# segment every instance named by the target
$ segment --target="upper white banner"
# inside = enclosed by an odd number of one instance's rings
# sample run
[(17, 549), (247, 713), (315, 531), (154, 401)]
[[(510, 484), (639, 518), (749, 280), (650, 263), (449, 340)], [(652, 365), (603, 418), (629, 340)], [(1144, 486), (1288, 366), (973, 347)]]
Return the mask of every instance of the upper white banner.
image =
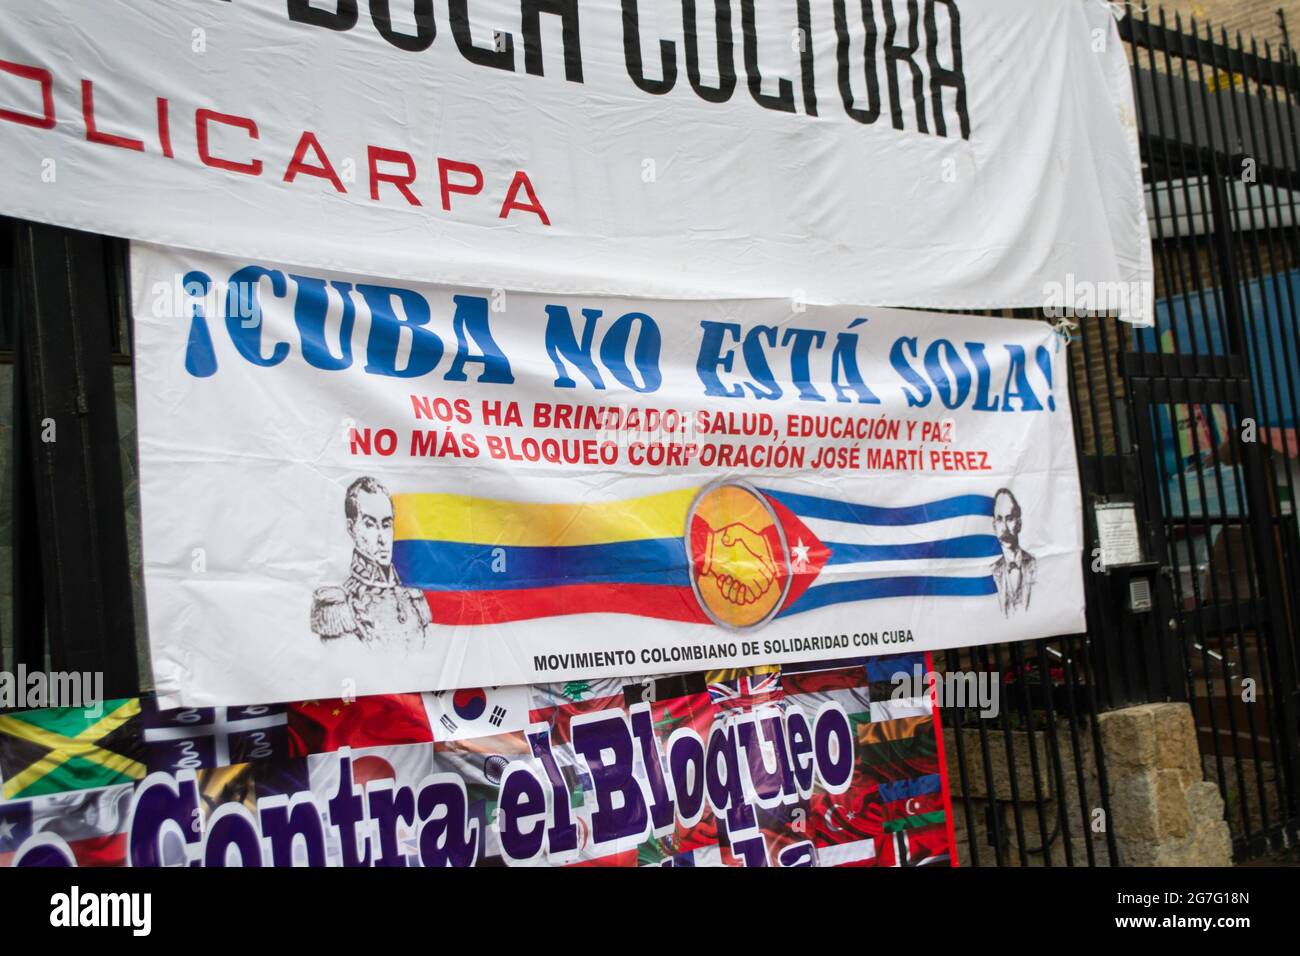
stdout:
[(200, 250), (413, 280), (579, 294), (745, 298), (963, 309), (1058, 304), (1064, 288), (1149, 322), (1151, 264), (1128, 66), (1110, 9), (1098, 0), (451, 0), (41, 0), (0, 0), (0, 156), (0, 213)]

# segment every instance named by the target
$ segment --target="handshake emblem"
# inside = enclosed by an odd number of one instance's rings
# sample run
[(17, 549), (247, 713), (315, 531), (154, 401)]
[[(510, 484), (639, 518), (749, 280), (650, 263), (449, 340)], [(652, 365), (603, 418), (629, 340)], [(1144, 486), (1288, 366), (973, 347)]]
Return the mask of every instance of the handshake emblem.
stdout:
[(787, 551), (787, 535), (773, 507), (760, 492), (741, 481), (723, 481), (705, 488), (696, 498), (687, 520), (686, 543), (691, 565), (691, 583), (695, 598), (706, 615), (719, 626), (739, 629), (761, 625), (779, 613), (794, 581)]
[(737, 522), (713, 531), (707, 539), (701, 570), (703, 576), (712, 578), (721, 596), (732, 605), (748, 605), (759, 601), (770, 589), (777, 579), (778, 571), (770, 543), (765, 536), (742, 523)]

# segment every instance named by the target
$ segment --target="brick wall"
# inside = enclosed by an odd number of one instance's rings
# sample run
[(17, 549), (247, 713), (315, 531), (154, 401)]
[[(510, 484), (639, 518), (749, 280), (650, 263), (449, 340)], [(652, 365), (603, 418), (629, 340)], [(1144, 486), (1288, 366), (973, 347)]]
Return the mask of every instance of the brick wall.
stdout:
[[(1300, 45), (1300, 0), (1169, 0), (1162, 4), (1171, 20), (1175, 12), (1180, 13), (1184, 19), (1195, 17), (1199, 23), (1209, 20), (1216, 33), (1221, 26), (1234, 35), (1239, 30), (1248, 44), (1252, 34), (1262, 46), (1266, 40), (1276, 49), (1285, 39), (1278, 15), (1278, 9), (1283, 10), (1293, 46)], [(1153, 18), (1160, 4), (1150, 3)], [(1134, 4), (1139, 11), (1142, 5)]]

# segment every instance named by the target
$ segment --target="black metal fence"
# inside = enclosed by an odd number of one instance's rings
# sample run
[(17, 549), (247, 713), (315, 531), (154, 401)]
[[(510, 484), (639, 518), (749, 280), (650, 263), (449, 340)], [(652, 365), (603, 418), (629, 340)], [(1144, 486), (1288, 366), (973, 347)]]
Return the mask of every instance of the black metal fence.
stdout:
[(1160, 12), (1154, 23), (1149, 12), (1129, 25), (1156, 258), (1156, 328), (1127, 334), (1123, 384), (1139, 449), (1146, 496), (1173, 580), (1171, 624), (1182, 638), (1189, 696), (1197, 722), (1207, 776), (1221, 787), (1239, 858), (1261, 854), (1294, 841), (1300, 816), (1295, 603), (1300, 591), (1300, 554), (1295, 495), (1300, 382), (1300, 231), (1296, 189), (1300, 187), (1300, 73), (1289, 54), (1278, 57), (1271, 48)]
[[(936, 654), (937, 670), (996, 681), (998, 713), (982, 714), (978, 706), (945, 706), (942, 711), (961, 861), (971, 865), (1106, 865), (1123, 861), (1112, 832), (1105, 756), (1096, 715), (1104, 710), (1151, 701), (1188, 700), (1195, 716), (1207, 774), (1223, 792), (1239, 859), (1271, 851), (1295, 839), (1297, 825), (1296, 600), (1300, 592), (1300, 540), (1297, 536), (1297, 417), (1300, 413), (1300, 224), (1295, 190), (1300, 189), (1300, 71), (1289, 58), (1145, 12), (1121, 24), (1133, 65), (1156, 264), (1156, 328), (1138, 331), (1102, 315), (1079, 320), (1070, 351), (1070, 375), (1086, 526), (1087, 634)], [(125, 255), (120, 241), (0, 219), (0, 367), (8, 366), (14, 388), (5, 493), (10, 501), (11, 612), (0, 623), (6, 666), (104, 670), (110, 695), (139, 692), (130, 567), (112, 367), (129, 360)], [(1149, 577), (1095, 571), (1095, 504), (1129, 502), (1138, 516)], [(58, 442), (42, 440), (45, 421), (57, 422)], [(1150, 583), (1145, 604), (1135, 586)]]
[[(1142, 7), (1120, 24), (1133, 72), (1155, 266), (1155, 328), (1137, 330), (1101, 313), (1078, 319), (1071, 349), (1071, 384), (1087, 533), (1084, 558), (1089, 632), (1079, 636), (948, 653), (948, 669), (1004, 675), (1002, 709), (995, 718), (951, 707), (943, 709), (962, 857), (972, 865), (1093, 865), (1122, 862), (1111, 830), (1106, 763), (1095, 715), (1103, 710), (1155, 701), (1188, 701), (1194, 717), (1205, 777), (1219, 785), (1238, 861), (1294, 846), (1300, 824), (1297, 605), (1300, 595), (1300, 312), (1300, 73), (1293, 54)], [(1099, 570), (1096, 505), (1131, 504), (1138, 519), (1146, 561), (1124, 572)], [(1134, 584), (1149, 582), (1148, 602), (1135, 602)]]

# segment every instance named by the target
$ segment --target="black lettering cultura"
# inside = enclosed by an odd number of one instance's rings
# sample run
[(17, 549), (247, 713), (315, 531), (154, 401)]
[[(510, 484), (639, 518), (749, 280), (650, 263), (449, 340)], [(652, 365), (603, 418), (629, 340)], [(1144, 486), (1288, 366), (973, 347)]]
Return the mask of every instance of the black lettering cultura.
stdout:
[[(818, 35), (835, 32), (833, 73), (844, 115), (866, 126), (886, 116), (893, 129), (943, 137), (971, 138), (958, 0), (833, 0), (828, 4), (788, 0), (774, 12), (752, 0), (740, 0), (738, 22), (729, 0), (681, 0), (681, 43), (663, 36), (645, 19), (639, 0), (619, 0), (621, 44), (626, 75), (641, 92), (659, 97), (675, 91), (683, 66), (691, 90), (702, 102), (719, 104), (731, 101), (738, 82), (736, 47), (740, 46), (745, 85), (757, 107), (792, 116), (819, 116), (817, 59)], [(471, 65), (543, 77), (547, 60), (554, 70), (562, 63), (566, 82), (587, 83), (582, 56), (582, 26), (579, 0), (519, 0), (519, 45), (513, 33), (494, 28), (491, 41), (473, 39), (477, 12), (471, 0), (447, 0), (451, 40), (460, 56)], [(432, 0), (413, 0), (415, 32), (395, 27), (388, 0), (334, 0), (334, 4), (312, 4), (307, 0), (286, 0), (290, 22), (337, 32), (372, 29), (395, 50), (423, 54), (438, 42)], [(559, 27), (559, 43), (543, 49), (543, 13)], [(779, 30), (785, 57), (777, 53), (766, 32)], [(798, 84), (788, 78), (798, 71)], [(479, 22), (480, 36), (488, 21)]]

